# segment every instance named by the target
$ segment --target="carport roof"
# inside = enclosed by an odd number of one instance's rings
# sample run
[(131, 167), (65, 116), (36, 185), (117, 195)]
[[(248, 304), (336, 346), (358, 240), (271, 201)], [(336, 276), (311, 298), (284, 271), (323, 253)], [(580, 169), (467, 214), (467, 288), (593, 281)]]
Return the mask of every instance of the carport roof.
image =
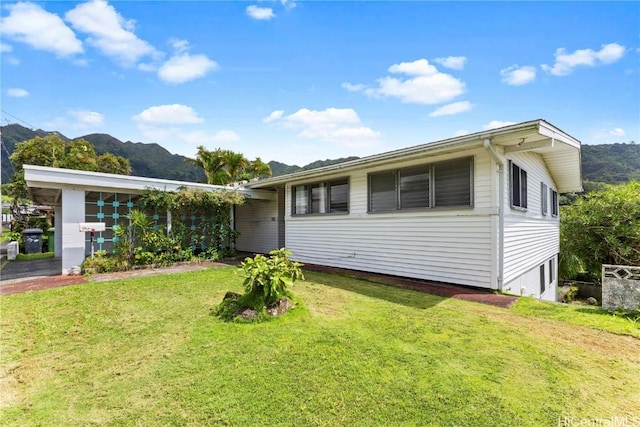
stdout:
[(237, 191), (253, 199), (275, 200), (275, 193), (271, 191), (251, 189), (241, 187), (223, 186), (189, 182), (102, 173), (31, 165), (24, 165), (25, 179), (31, 197), (34, 203), (44, 205), (55, 206), (60, 204), (62, 189), (66, 188), (83, 189), (87, 191), (97, 191), (139, 194), (146, 189), (151, 188), (174, 191), (182, 187), (212, 191)]

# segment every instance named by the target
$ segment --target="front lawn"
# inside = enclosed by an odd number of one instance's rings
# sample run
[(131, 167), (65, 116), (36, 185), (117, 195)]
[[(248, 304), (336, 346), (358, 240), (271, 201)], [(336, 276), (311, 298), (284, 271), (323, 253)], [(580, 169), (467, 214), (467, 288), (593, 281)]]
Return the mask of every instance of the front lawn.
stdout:
[(232, 267), (194, 272), (81, 285), (0, 298), (1, 318), (0, 423), (11, 426), (38, 425), (258, 425), (424, 425), (489, 426), (558, 425), (558, 419), (603, 420), (619, 417), (635, 422), (640, 411), (640, 339), (620, 331), (616, 334), (547, 317), (543, 308), (522, 306), (509, 310), (415, 292), (334, 275), (307, 272), (307, 280), (292, 287), (299, 301), (298, 307), (282, 318), (254, 325), (225, 323), (210, 314), (227, 290), (241, 291), (242, 278)]

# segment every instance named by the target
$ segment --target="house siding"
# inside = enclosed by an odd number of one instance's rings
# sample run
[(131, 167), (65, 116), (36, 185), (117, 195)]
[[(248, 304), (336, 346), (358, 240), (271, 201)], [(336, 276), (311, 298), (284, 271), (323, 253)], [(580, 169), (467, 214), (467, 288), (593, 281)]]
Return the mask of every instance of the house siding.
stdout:
[[(495, 287), (492, 236), (496, 231), (492, 217), (497, 214), (497, 208), (493, 206), (491, 193), (494, 170), (488, 154), (481, 148), (444, 156), (431, 157), (416, 161), (393, 163), (380, 167), (324, 176), (319, 180), (327, 180), (348, 176), (350, 184), (349, 214), (291, 216), (291, 189), (294, 185), (317, 182), (318, 179), (290, 183), (286, 187), (286, 245), (293, 253), (292, 258), (301, 262), (474, 286)], [(367, 177), (369, 173), (470, 156), (474, 157), (473, 176), (473, 208), (451, 209), (434, 209), (367, 213), (368, 199)]]
[(241, 251), (260, 253), (266, 253), (278, 247), (277, 201), (255, 200), (249, 199), (242, 205), (235, 207), (235, 228), (240, 234), (236, 241), (236, 249)]
[[(559, 250), (559, 218), (551, 215), (550, 189), (558, 189), (539, 155), (532, 153), (513, 153), (507, 157), (527, 172), (527, 210), (519, 210), (510, 207), (510, 188), (509, 177), (505, 181), (505, 194), (504, 243), (504, 285), (503, 290), (514, 294), (531, 296), (551, 300), (555, 300), (556, 279), (551, 285), (547, 285), (544, 295), (540, 294), (539, 266), (545, 262), (548, 270), (548, 260), (557, 258)], [(545, 183), (547, 187), (548, 207), (546, 215), (542, 215), (541, 183)], [(554, 277), (557, 277), (557, 259), (554, 264)]]

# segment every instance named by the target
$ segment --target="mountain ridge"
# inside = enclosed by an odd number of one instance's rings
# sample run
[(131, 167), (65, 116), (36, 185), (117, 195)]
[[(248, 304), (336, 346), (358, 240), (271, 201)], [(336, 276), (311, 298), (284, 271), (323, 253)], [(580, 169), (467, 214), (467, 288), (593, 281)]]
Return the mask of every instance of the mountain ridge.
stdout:
[[(122, 141), (108, 134), (94, 133), (78, 137), (86, 140), (93, 145), (98, 155), (108, 152), (129, 159), (132, 169), (132, 175), (181, 181), (204, 182), (205, 176), (202, 170), (190, 162), (187, 157), (171, 153), (159, 144), (127, 141)], [(582, 164), (583, 180), (614, 184), (628, 181), (633, 179), (640, 180), (640, 145), (631, 142), (606, 144), (582, 145)], [(68, 143), (71, 139), (56, 131), (32, 130), (18, 124), (11, 124), (0, 127), (2, 138), (1, 160), (2, 164), (2, 183), (9, 182), (13, 169), (9, 157), (14, 150), (17, 143), (39, 136), (44, 136), (55, 133)], [(346, 157), (346, 158), (318, 160), (304, 166), (290, 165), (273, 160), (268, 163), (272, 170), (273, 176), (278, 176), (304, 170), (308, 170), (358, 159), (360, 157)]]

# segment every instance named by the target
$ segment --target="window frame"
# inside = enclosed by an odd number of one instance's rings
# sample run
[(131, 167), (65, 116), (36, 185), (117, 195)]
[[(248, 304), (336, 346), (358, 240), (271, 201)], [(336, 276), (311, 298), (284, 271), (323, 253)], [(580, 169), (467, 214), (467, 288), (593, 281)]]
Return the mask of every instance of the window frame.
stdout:
[(541, 182), (541, 214), (546, 217), (548, 213), (548, 189), (547, 185), (543, 182), (542, 184)]
[[(343, 215), (350, 214), (350, 180), (348, 176), (336, 178), (291, 185), (291, 216), (301, 217), (306, 216)], [(331, 195), (332, 183), (335, 187), (336, 183), (341, 183), (338, 185), (347, 185), (346, 198), (346, 211), (332, 211)], [(324, 206), (320, 208), (320, 212), (313, 212), (313, 189), (324, 188), (324, 195), (320, 199), (324, 198)], [(304, 187), (306, 206), (306, 212), (301, 213), (297, 212), (296, 200), (297, 190), (300, 187)]]
[[(510, 190), (510, 202), (511, 208), (524, 211), (528, 210), (528, 186), (527, 171), (511, 160), (509, 160)], [(518, 178), (517, 182), (518, 186), (518, 199), (516, 202), (515, 197), (515, 168), (518, 168)]]
[(551, 198), (550, 196), (551, 202), (551, 216), (555, 218), (556, 217), (558, 217), (559, 213), (559, 205), (558, 192), (552, 188), (551, 189)]
[(540, 295), (542, 296), (546, 290), (546, 279), (545, 264), (547, 263), (544, 263), (539, 266), (540, 280)]
[[(466, 156), (457, 158), (434, 162), (372, 172), (367, 174), (367, 213), (371, 213), (375, 214), (380, 213), (414, 211), (423, 211), (435, 209), (470, 209), (474, 208), (474, 172), (475, 156)], [(465, 161), (469, 161), (469, 166), (468, 170), (469, 176), (469, 200), (468, 204), (462, 205), (436, 205), (436, 199), (437, 183), (435, 177), (437, 166), (449, 163)], [(428, 186), (427, 205), (422, 207), (402, 207), (402, 200), (401, 179), (404, 172), (412, 171), (413, 172), (420, 170), (422, 168), (427, 171), (428, 179)], [(372, 179), (384, 175), (393, 175), (395, 180), (394, 193), (394, 207), (390, 209), (373, 209), (372, 184)]]

